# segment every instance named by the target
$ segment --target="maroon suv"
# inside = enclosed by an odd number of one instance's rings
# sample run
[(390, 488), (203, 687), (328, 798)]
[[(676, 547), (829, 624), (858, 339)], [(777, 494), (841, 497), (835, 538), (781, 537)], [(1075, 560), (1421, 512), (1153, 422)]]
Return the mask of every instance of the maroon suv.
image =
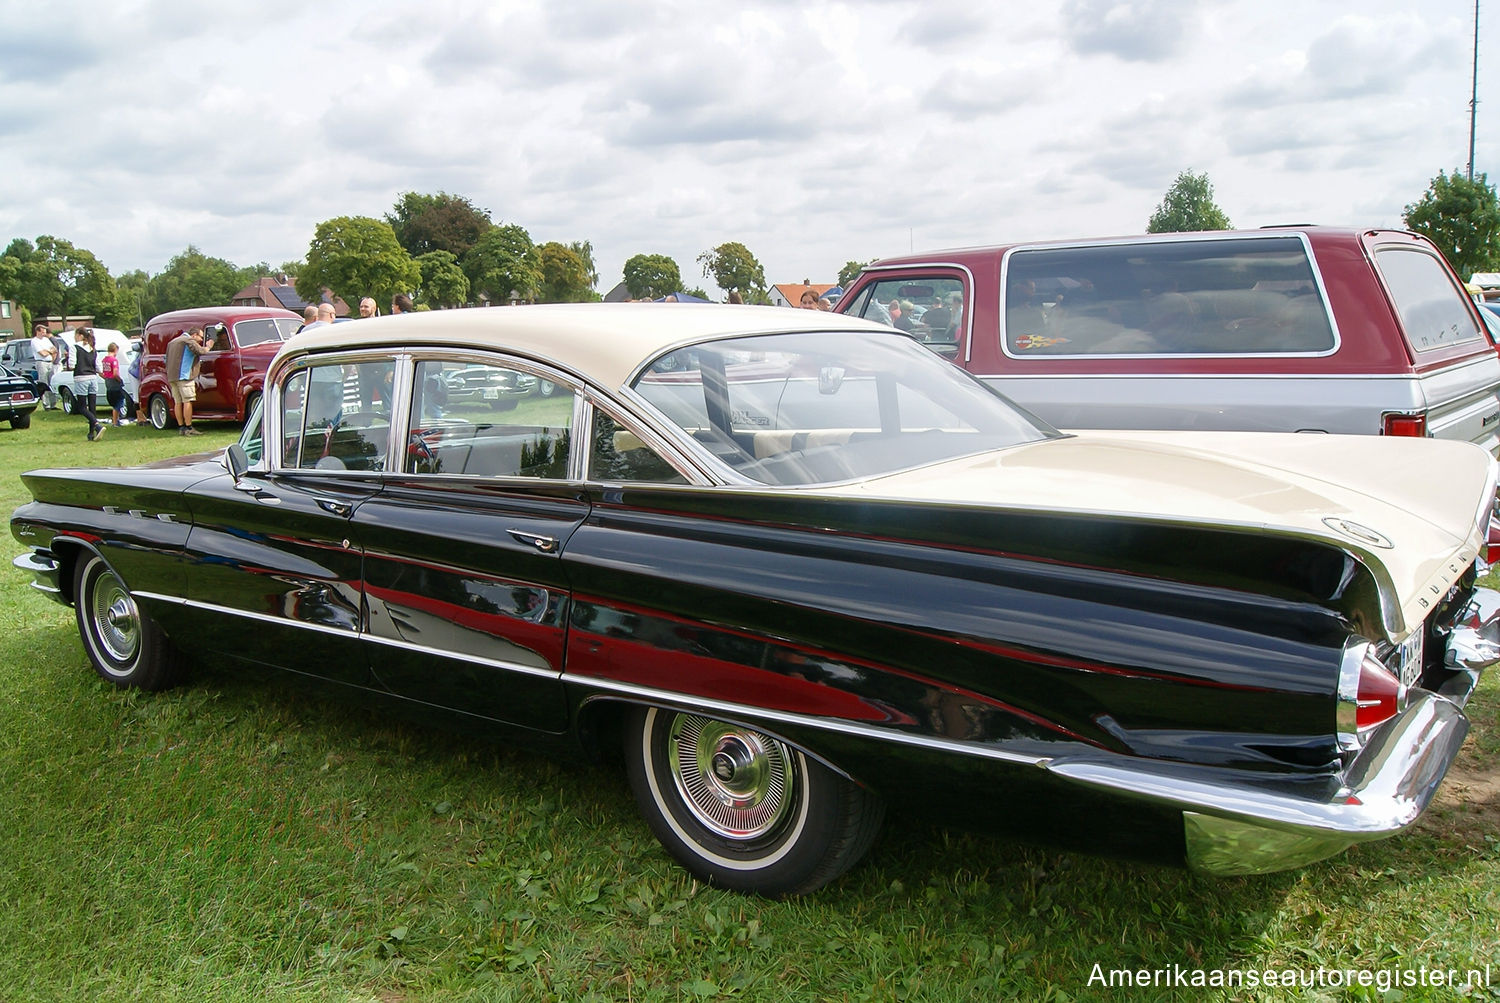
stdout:
[(283, 309), (259, 307), (208, 307), (174, 311), (156, 316), (146, 325), (139, 398), (155, 428), (162, 429), (175, 423), (165, 366), (167, 344), (180, 333), (194, 327), (203, 326), (211, 346), (202, 359), (193, 412), (194, 418), (243, 421), (262, 391), (265, 370), (285, 340), (293, 335), (303, 321), (299, 315)]

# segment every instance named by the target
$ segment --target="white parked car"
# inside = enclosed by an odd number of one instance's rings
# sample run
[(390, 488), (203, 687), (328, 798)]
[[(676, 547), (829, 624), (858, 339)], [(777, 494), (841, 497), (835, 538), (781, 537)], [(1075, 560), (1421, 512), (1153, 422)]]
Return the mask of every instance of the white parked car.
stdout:
[[(139, 338), (130, 338), (120, 331), (115, 329), (93, 328), (96, 347), (102, 356), (113, 342), (124, 345), (121, 356), (122, 377), (130, 404), (126, 412), (133, 416), (138, 400), (139, 378), (130, 376), (130, 367), (139, 357), (143, 345)], [(74, 377), (71, 371), (65, 371), (54, 376), (51, 389), (57, 396), (63, 410), (69, 414), (78, 414), (80, 406), (73, 388)], [(108, 409), (107, 399), (102, 396), (96, 401), (96, 409)]]

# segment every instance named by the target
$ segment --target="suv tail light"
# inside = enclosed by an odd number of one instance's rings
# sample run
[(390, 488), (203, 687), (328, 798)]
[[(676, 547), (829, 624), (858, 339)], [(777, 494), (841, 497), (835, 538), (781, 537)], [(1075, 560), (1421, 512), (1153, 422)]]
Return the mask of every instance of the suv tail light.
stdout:
[(1405, 414), (1384, 414), (1382, 434), (1396, 436), (1421, 437), (1426, 436), (1426, 414), (1415, 415)]
[(1407, 688), (1377, 657), (1373, 645), (1363, 640), (1352, 640), (1345, 649), (1339, 677), (1336, 724), (1340, 749), (1352, 755), (1363, 746), (1365, 733), (1395, 716), (1406, 706)]

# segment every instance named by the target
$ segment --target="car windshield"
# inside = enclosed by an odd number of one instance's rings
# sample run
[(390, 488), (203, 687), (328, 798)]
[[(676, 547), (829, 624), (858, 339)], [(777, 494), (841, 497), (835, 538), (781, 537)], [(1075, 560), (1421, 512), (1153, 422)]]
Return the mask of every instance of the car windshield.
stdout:
[(240, 321), (234, 325), (234, 335), (239, 346), (243, 347), (270, 342), (278, 342), (284, 340), (284, 333), (275, 318), (260, 318)]
[(767, 484), (800, 485), (873, 477), (963, 455), (1039, 440), (1058, 434), (990, 389), (901, 335), (831, 332), (740, 337), (701, 344), (659, 357), (633, 384), (635, 391), (721, 461), (748, 478)]

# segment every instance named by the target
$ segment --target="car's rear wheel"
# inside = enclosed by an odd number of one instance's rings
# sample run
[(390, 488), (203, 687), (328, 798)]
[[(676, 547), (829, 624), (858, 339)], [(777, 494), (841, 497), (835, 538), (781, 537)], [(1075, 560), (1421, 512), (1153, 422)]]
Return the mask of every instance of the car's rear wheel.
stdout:
[(139, 607), (123, 582), (101, 557), (90, 554), (84, 561), (74, 580), (75, 613), (81, 637), (91, 663), (101, 677), (117, 686), (156, 690), (164, 689), (176, 684), (184, 675), (185, 663), (183, 657), (150, 618)]
[(171, 405), (163, 394), (155, 394), (149, 399), (148, 410), (149, 418), (152, 426), (158, 430), (163, 430), (175, 423)]
[(29, 428), (31, 421), (31, 412), (26, 412), (28, 413), (16, 415), (9, 419), (10, 424), (12, 428), (17, 430)]
[(70, 388), (64, 387), (58, 390), (58, 397), (61, 409), (66, 414), (78, 414), (78, 404)]
[(558, 391), (558, 386), (555, 382), (546, 379), (538, 378), (536, 385), (536, 391), (538, 395), (545, 398), (549, 398), (555, 395)]
[(754, 729), (701, 716), (651, 708), (632, 710), (625, 732), (626, 763), (631, 786), (650, 827), (668, 852), (697, 877), (716, 886), (771, 896), (807, 893), (841, 875), (865, 853), (877, 832), (885, 809), (876, 796), (788, 745)]

